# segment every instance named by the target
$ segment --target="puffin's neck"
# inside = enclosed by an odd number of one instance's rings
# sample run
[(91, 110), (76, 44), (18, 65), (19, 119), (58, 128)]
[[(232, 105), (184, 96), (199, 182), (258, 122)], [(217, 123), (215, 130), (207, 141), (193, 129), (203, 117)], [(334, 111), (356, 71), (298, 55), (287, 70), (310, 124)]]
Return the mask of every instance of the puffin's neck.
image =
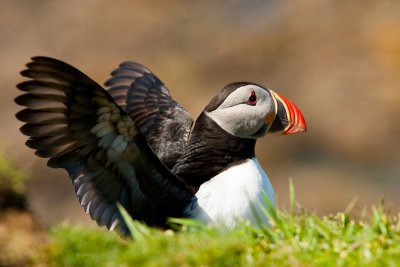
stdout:
[(230, 167), (241, 163), (246, 160), (255, 156), (255, 147), (256, 139), (251, 139), (239, 138), (228, 133), (219, 126), (203, 112), (202, 112), (196, 122), (187, 145), (185, 153), (181, 156), (172, 170), (179, 178), (191, 188), (193, 192), (197, 191), (200, 185), (226, 169)]

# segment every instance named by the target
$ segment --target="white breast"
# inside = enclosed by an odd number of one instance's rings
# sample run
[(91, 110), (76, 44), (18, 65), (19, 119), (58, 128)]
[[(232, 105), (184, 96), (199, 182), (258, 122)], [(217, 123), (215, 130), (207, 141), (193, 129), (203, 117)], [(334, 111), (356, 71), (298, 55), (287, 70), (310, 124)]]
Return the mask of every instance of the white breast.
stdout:
[(268, 221), (260, 210), (260, 205), (266, 205), (263, 199), (263, 195), (267, 196), (272, 204), (276, 203), (272, 185), (268, 177), (261, 167), (257, 159), (253, 158), (241, 164), (232, 167), (219, 174), (201, 185), (198, 192), (196, 194), (193, 202), (186, 207), (185, 212), (189, 217), (205, 222), (209, 224), (224, 225), (230, 228), (234, 226), (236, 221), (241, 220), (249, 220), (254, 223), (254, 209), (266, 223)]

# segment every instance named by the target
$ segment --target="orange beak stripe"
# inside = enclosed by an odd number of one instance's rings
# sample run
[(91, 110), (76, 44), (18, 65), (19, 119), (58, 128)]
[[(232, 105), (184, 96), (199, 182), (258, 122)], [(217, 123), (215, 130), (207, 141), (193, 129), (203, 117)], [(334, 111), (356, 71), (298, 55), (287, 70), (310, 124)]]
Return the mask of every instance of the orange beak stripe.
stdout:
[(284, 135), (297, 133), (302, 132), (306, 132), (307, 130), (307, 126), (304, 117), (298, 108), (290, 101), (286, 98), (275, 93), (276, 97), (280, 99), (282, 104), (285, 106), (285, 109), (287, 113), (288, 121), (289, 124), (283, 133)]

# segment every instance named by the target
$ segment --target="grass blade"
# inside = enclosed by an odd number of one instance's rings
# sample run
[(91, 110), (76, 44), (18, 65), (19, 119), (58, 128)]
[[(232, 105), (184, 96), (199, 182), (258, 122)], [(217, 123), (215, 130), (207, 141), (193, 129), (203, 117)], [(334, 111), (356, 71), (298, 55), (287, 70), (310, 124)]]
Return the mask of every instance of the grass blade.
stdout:
[(141, 241), (145, 239), (149, 236), (150, 232), (150, 229), (145, 225), (137, 221), (133, 220), (124, 207), (119, 203), (117, 203), (117, 206), (125, 223), (127, 226), (133, 239), (136, 240)]

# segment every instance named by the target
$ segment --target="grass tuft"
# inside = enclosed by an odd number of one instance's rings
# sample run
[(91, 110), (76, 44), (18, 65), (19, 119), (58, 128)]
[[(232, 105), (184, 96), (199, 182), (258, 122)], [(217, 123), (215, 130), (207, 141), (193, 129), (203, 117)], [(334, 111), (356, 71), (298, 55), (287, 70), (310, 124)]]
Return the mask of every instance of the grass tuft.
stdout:
[(107, 232), (96, 229), (87, 229), (62, 225), (55, 228), (50, 232), (52, 243), (34, 259), (34, 263), (45, 263), (56, 266), (396, 266), (400, 260), (400, 224), (399, 215), (393, 215), (385, 209), (383, 204), (373, 207), (370, 216), (363, 215), (357, 220), (352, 219), (347, 212), (341, 212), (334, 215), (319, 217), (300, 208), (295, 209), (294, 187), (291, 181), (290, 188), (291, 195), (289, 211), (267, 208), (266, 215), (270, 220), (270, 226), (260, 225), (255, 227), (245, 222), (231, 231), (215, 229), (192, 220), (182, 219), (171, 219), (171, 223), (180, 231), (154, 229), (135, 221), (127, 222), (135, 240), (123, 240), (114, 233)]
[(0, 151), (0, 209), (12, 207), (13, 208), (25, 208), (26, 204), (25, 199), (25, 181), (27, 176), (15, 166), (15, 164), (11, 161)]

